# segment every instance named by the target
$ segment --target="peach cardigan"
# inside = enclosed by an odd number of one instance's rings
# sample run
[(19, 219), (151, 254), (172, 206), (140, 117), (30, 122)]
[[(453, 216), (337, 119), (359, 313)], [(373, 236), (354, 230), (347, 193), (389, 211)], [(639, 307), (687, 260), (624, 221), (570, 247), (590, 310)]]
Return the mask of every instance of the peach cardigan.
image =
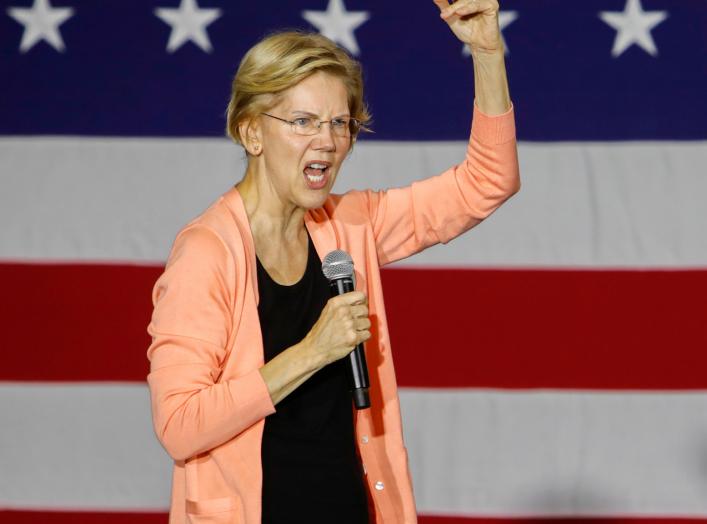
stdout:
[[(175, 241), (164, 272), (155, 285), (153, 294), (154, 312), (148, 330), (153, 339), (147, 353), (152, 366), (148, 377), (156, 435), (174, 461), (170, 524), (195, 523), (257, 524), (261, 515), (261, 439), (265, 417), (275, 411), (259, 369), (263, 364), (263, 350), (257, 307), (256, 256), (245, 207), (235, 187), (220, 197), (211, 207), (181, 230)], [(372, 323), (372, 338), (365, 344), (371, 384), (371, 409), (355, 412), (356, 438), (378, 524), (416, 523), (416, 512), (403, 433), (379, 268), (439, 242), (447, 242), (480, 222), (519, 189), (519, 181), (513, 109), (500, 116), (488, 117), (475, 108), (470, 140), (465, 161), (441, 174), (399, 189), (384, 191), (354, 191), (341, 195), (330, 195), (322, 208), (309, 211), (304, 220), (320, 258), (336, 248), (350, 252), (355, 264), (357, 289), (367, 292)]]

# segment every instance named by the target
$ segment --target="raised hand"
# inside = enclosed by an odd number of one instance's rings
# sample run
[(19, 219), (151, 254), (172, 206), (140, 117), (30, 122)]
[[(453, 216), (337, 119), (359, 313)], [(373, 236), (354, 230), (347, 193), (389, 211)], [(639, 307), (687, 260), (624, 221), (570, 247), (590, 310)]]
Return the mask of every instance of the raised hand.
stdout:
[(440, 10), (440, 16), (449, 26), (458, 39), (470, 47), (472, 54), (485, 53), (503, 53), (504, 49), (498, 22), (499, 3), (494, 0), (458, 0), (450, 5), (448, 0), (433, 0)]

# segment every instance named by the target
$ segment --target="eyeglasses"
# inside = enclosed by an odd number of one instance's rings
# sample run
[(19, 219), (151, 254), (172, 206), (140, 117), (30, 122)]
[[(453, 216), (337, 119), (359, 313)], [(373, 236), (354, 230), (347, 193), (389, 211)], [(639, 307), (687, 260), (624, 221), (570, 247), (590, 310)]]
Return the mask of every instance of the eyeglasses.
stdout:
[(330, 120), (319, 120), (313, 117), (298, 117), (293, 120), (289, 120), (265, 113), (260, 114), (289, 124), (295, 134), (306, 136), (318, 134), (323, 124), (329, 124), (334, 135), (338, 137), (355, 137), (358, 133), (361, 127), (360, 121), (354, 118), (348, 117), (337, 117)]

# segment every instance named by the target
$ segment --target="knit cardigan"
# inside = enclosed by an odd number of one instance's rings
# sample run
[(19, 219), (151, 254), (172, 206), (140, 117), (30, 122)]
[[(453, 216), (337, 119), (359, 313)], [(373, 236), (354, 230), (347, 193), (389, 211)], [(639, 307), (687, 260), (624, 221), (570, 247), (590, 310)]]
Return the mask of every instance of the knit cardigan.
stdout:
[[(164, 272), (155, 285), (153, 293), (154, 312), (148, 330), (153, 339), (147, 353), (151, 366), (148, 378), (155, 431), (159, 441), (174, 460), (170, 523), (253, 524), (260, 523), (262, 478), (260, 449), (265, 417), (276, 410), (259, 370), (265, 364), (257, 306), (258, 297), (255, 249), (244, 204), (236, 187), (231, 189), (178, 233)], [(370, 377), (371, 408), (355, 412), (355, 435), (377, 523), (416, 523), (416, 511), (403, 436), (398, 396), (379, 268), (441, 242), (445, 243), (479, 223), (520, 188), (513, 111), (491, 118), (475, 107), (471, 135), (465, 160), (441, 174), (400, 188), (383, 191), (352, 191), (342, 195), (330, 194), (322, 208), (307, 211), (304, 222), (321, 259), (333, 249), (341, 249), (353, 256), (356, 287), (368, 295), (372, 337), (364, 344)]]

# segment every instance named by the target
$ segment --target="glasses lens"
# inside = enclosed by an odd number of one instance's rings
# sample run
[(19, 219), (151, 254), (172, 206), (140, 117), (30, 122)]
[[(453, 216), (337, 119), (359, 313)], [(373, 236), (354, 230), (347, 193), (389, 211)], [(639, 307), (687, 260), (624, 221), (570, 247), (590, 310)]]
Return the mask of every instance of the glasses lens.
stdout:
[(292, 127), (295, 133), (301, 135), (312, 135), (317, 133), (318, 128), (313, 118), (308, 118), (304, 117), (302, 118), (298, 118), (292, 121)]
[(330, 124), (334, 134), (340, 137), (345, 137), (349, 135), (349, 118), (337, 118), (332, 120), (331, 120)]
[(306, 135), (308, 136), (318, 134), (322, 125), (329, 124), (333, 134), (339, 137), (347, 137), (354, 136), (359, 132), (360, 124), (356, 119), (345, 117), (332, 119), (331, 121), (319, 123), (315, 118), (298, 118), (292, 122), (292, 128), (295, 133), (299, 135)]

